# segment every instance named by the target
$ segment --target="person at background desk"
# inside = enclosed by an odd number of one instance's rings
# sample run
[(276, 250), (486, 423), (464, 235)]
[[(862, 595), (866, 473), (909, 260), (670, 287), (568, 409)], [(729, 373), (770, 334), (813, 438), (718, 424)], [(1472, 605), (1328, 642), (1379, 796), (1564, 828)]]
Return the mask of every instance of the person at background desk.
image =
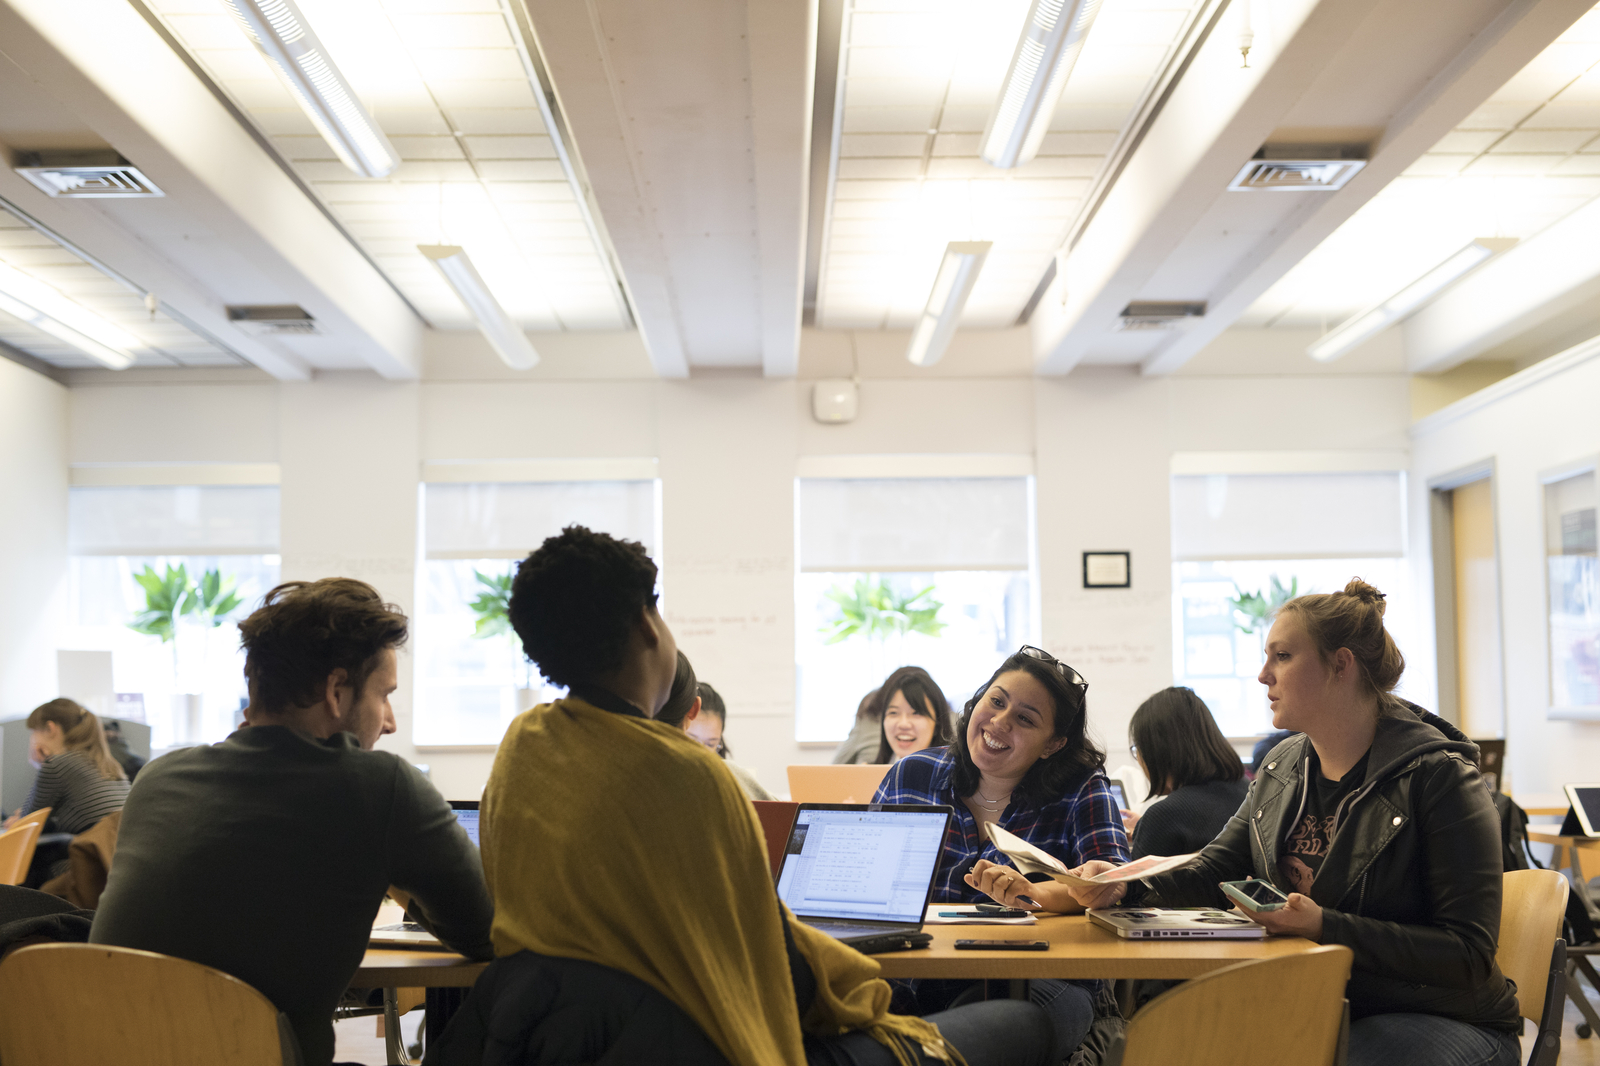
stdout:
[(777, 798), (763, 787), (750, 771), (728, 759), (728, 750), (724, 740), (725, 706), (719, 694), (709, 685), (698, 681), (691, 663), (680, 649), (677, 654), (677, 668), (668, 699), (656, 717), (657, 721), (682, 728), (694, 739), (721, 757), (750, 800), (770, 801)]
[[(36, 707), (27, 718), (30, 740), (29, 760), (40, 769), (25, 803), (1, 828), (7, 828), (22, 816), (47, 807), (52, 809), (46, 831), (80, 834), (123, 807), (129, 791), (128, 777), (110, 753), (100, 721), (93, 713), (70, 699), (59, 698)], [(63, 850), (52, 855), (41, 851), (27, 882), (36, 884), (67, 871), (68, 860)]]
[(1132, 857), (1181, 855), (1200, 850), (1218, 835), (1243, 802), (1248, 788), (1241, 761), (1221, 732), (1207, 706), (1191, 688), (1169, 687), (1148, 698), (1136, 711), (1129, 725), (1130, 749), (1150, 782), (1150, 797), (1165, 797), (1140, 816), (1124, 813), (1124, 822), (1130, 826)]
[[(1104, 755), (1087, 737), (1086, 681), (1075, 670), (1041, 650), (1026, 645), (1003, 662), (992, 677), (968, 700), (951, 745), (913, 753), (893, 764), (873, 799), (876, 803), (947, 804), (956, 809), (935, 878), (932, 902), (968, 904), (991, 898), (1022, 909), (1077, 910), (1077, 903), (1056, 882), (1031, 883), (990, 844), (986, 826), (994, 822), (1071, 866), (1098, 860), (1114, 866), (1128, 861), (1128, 841), (1104, 768)], [(1068, 1053), (1082, 1041), (1095, 1017), (1093, 999), (1099, 982), (1029, 981), (1029, 996), (1050, 1014), (1060, 1044)], [(897, 998), (920, 1011), (937, 1010), (964, 995), (977, 995), (973, 981), (897, 981)]]
[(831, 761), (833, 765), (860, 764), (871, 762), (878, 748), (881, 721), (873, 717), (873, 708), (878, 706), (876, 700), (879, 690), (875, 689), (865, 695), (859, 702), (854, 723), (848, 737), (840, 744)]
[(239, 627), (249, 691), (246, 725), (221, 743), (167, 753), (144, 768), (124, 810), (116, 858), (91, 931), (90, 941), (157, 952), (211, 965), (251, 984), (289, 1017), (307, 1066), (328, 1066), (334, 1054), (333, 1012), (367, 948), (374, 918), (389, 885), (411, 894), (410, 914), (454, 950), (487, 960), (492, 909), (477, 852), (447, 803), (415, 767), (394, 754), (372, 750), (380, 736), (396, 731), (389, 698), (398, 686), (396, 650), (407, 637), (407, 617), (363, 581), (333, 578), (280, 584)]
[(910, 754), (932, 747), (947, 747), (954, 740), (954, 724), (948, 701), (927, 670), (914, 666), (903, 666), (894, 671), (876, 691), (872, 716), (881, 723), (878, 748), (871, 762), (877, 764), (891, 764)]
[[(1266, 642), (1266, 662), (1258, 679), (1267, 689), (1275, 728), (1301, 731), (1270, 753), (1242, 808), (1193, 862), (1135, 887), (1117, 885), (1072, 892), (1086, 906), (1103, 907), (1122, 901), (1143, 905), (1228, 907), (1218, 883), (1253, 877), (1270, 881), (1289, 894), (1281, 910), (1241, 910), (1272, 932), (1351, 947), (1355, 958), (1347, 993), (1351, 1015), (1348, 1061), (1353, 1066), (1405, 1063), (1420, 1066), (1518, 1066), (1522, 1025), (1514, 988), (1495, 964), (1503, 885), (1499, 818), (1476, 767), (1476, 748), (1453, 726), (1394, 697), (1405, 661), (1383, 624), (1384, 596), (1369, 584), (1355, 578), (1340, 592), (1297, 597), (1280, 608)], [(1089, 877), (1105, 868), (1095, 861), (1080, 868)]]
[(519, 564), (507, 613), (529, 659), (569, 695), (518, 715), (499, 746), (484, 794), (481, 825), (484, 865), (496, 902), (493, 929), (496, 957), (429, 1054), (430, 1066), (479, 1066), (491, 1060), (526, 1064), (588, 1062), (738, 1063), (742, 1066), (878, 1066), (964, 1059), (971, 1066), (1055, 1063), (1048, 1022), (1032, 1003), (981, 1003), (929, 1020), (892, 1015), (877, 962), (793, 918), (775, 894), (761, 823), (722, 759), (658, 717), (670, 695), (680, 662), (670, 628), (657, 610), (657, 569), (640, 544), (570, 525)]

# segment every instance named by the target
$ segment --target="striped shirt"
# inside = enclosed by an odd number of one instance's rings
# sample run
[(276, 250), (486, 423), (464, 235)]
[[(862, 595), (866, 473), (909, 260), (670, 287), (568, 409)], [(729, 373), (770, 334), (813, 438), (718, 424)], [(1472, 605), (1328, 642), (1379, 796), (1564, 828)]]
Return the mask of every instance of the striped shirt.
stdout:
[[(988, 897), (962, 880), (980, 858), (1006, 866), (1011, 862), (980, 834), (975, 818), (953, 788), (954, 754), (947, 748), (931, 748), (904, 757), (891, 767), (873, 799), (875, 803), (906, 804), (948, 804), (954, 809), (935, 880), (932, 903), (967, 904), (986, 901)], [(1096, 859), (1118, 864), (1129, 862), (1128, 839), (1104, 771), (1096, 769), (1071, 792), (1038, 807), (1027, 808), (1014, 803), (1006, 808), (998, 824), (1062, 861), (1069, 869)]]
[(122, 809), (130, 787), (126, 779), (106, 779), (88, 755), (79, 751), (65, 751), (48, 757), (40, 769), (24, 808), (24, 814), (46, 807), (52, 808), (53, 831), (77, 834), (85, 831), (106, 817)]

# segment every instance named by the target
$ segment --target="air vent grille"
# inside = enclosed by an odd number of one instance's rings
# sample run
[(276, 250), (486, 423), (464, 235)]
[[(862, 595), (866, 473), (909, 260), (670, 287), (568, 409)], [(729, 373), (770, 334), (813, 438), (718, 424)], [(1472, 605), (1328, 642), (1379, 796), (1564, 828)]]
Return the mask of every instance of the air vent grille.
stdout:
[(15, 171), (52, 198), (160, 198), (165, 194), (136, 167), (115, 152), (93, 152), (89, 153), (26, 153), (19, 157)]
[(1205, 316), (1207, 307), (1206, 302), (1178, 301), (1134, 301), (1125, 306), (1119, 318), (1117, 331), (1166, 330), (1178, 329), (1186, 320)]
[(1236, 175), (1228, 187), (1230, 191), (1332, 191), (1341, 188), (1366, 165), (1364, 149), (1338, 146), (1268, 146), (1260, 150)]
[(227, 309), (230, 322), (244, 332), (260, 336), (298, 336), (321, 335), (321, 331), (311, 314), (297, 305), (251, 305), (247, 306), (232, 306)]

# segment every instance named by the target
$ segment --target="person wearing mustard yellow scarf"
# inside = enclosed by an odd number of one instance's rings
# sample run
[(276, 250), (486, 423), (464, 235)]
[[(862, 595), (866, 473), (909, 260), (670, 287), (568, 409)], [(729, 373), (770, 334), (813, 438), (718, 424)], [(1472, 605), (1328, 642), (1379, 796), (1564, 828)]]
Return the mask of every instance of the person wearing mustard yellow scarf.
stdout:
[[(574, 526), (549, 539), (518, 568), (508, 613), (525, 649), (551, 682), (569, 686), (569, 696), (526, 712), (513, 721), (498, 751), (482, 802), (481, 840), (485, 873), (496, 907), (491, 934), (497, 958), (428, 1059), (429, 1065), (623, 1061), (606, 1041), (639, 1042), (640, 1017), (660, 1018), (647, 1061), (755, 1066), (919, 1066), (924, 1063), (1013, 1064), (1060, 1062), (1049, 1021), (1034, 1003), (1007, 1000), (976, 1004), (920, 1019), (888, 1013), (890, 990), (874, 960), (795, 920), (776, 897), (759, 820), (722, 760), (674, 726), (653, 720), (669, 695), (677, 665), (676, 641), (655, 606), (656, 568), (640, 545)], [(617, 994), (576, 1003), (561, 981), (503, 978), (513, 965), (617, 984)], [(508, 1007), (503, 998), (538, 983), (539, 993)]]

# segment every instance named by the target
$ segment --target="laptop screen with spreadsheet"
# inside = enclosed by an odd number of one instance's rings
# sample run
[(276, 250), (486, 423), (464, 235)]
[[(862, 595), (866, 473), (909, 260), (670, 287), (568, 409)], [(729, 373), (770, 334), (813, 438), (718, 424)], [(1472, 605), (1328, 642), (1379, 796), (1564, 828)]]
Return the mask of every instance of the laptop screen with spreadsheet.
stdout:
[(951, 809), (943, 806), (883, 805), (801, 805), (796, 814), (778, 880), (778, 895), (796, 916), (815, 918), (836, 918), (921, 923), (942, 849)]

